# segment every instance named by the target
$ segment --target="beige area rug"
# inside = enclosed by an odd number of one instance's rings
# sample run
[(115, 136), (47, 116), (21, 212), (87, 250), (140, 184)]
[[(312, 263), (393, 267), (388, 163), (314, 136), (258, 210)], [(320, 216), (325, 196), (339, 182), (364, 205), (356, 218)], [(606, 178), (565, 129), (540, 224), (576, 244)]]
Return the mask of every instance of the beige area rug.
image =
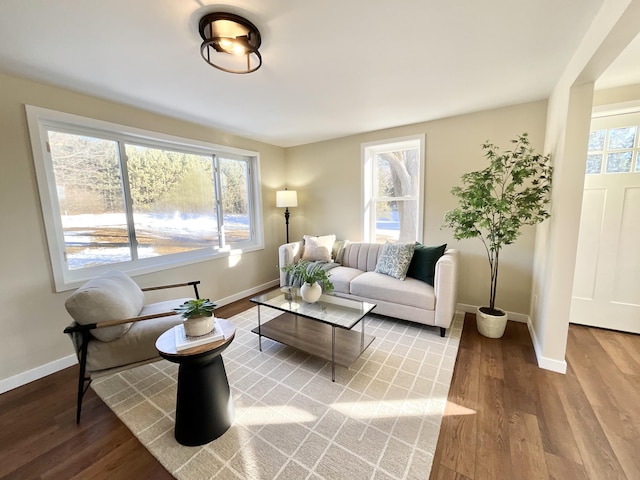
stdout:
[[(428, 479), (444, 410), (462, 329), (462, 315), (458, 314), (445, 339), (440, 337), (438, 328), (422, 326), (385, 317), (371, 316), (366, 319), (366, 332), (377, 337), (350, 370), (336, 365), (336, 383), (331, 382), (331, 364), (264, 338), (262, 353), (258, 349), (258, 337), (249, 331), (257, 325), (257, 311), (255, 307), (230, 319), (237, 328), (236, 338), (223, 355), (236, 410), (235, 423), (222, 437), (201, 447), (183, 447), (175, 441), (173, 433), (177, 366), (164, 360), (97, 379), (91, 384), (94, 390), (173, 476), (179, 479), (324, 479), (328, 480), (391, 479)], [(263, 322), (278, 313), (262, 308)]]

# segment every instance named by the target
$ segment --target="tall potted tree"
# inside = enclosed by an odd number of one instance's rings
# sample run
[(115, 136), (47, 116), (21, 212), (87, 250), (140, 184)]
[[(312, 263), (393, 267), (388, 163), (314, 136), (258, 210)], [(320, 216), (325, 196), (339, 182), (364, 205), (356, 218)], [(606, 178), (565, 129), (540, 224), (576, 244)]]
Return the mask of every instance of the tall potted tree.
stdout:
[(477, 318), (478, 331), (483, 335), (496, 339), (503, 335), (508, 320), (505, 311), (495, 306), (498, 278), (499, 256), (501, 248), (514, 242), (521, 235), (521, 226), (537, 224), (549, 217), (548, 206), (552, 175), (552, 168), (549, 155), (536, 154), (530, 143), (526, 132), (511, 141), (513, 149), (501, 153), (498, 147), (487, 141), (482, 146), (485, 156), (489, 161), (489, 166), (482, 170), (466, 173), (461, 178), (462, 185), (452, 188), (452, 194), (458, 198), (459, 207), (444, 214), (445, 226), (451, 228), (455, 239), (479, 238), (485, 247), (490, 269), (490, 285), (489, 306), (478, 307)]

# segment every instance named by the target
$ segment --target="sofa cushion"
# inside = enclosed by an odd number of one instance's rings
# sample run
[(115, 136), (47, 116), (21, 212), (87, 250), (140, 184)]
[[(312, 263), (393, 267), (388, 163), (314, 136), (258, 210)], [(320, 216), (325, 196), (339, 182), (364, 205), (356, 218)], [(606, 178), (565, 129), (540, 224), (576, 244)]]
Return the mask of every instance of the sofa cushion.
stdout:
[[(109, 320), (125, 319), (137, 316), (143, 307), (144, 295), (142, 291), (130, 277), (120, 271), (111, 271), (86, 283), (73, 293), (65, 302), (65, 306), (68, 312), (77, 323), (83, 325), (91, 324)], [(132, 327), (130, 323), (115, 326), (90, 330), (93, 337), (105, 342), (109, 342), (121, 337)]]
[(374, 271), (377, 263), (378, 258), (383, 246), (382, 244), (372, 243), (355, 243), (349, 242), (345, 247), (341, 262), (343, 266), (354, 268), (364, 271)]
[(332, 250), (332, 258), (335, 263), (343, 264), (343, 258), (346, 248), (350, 243), (348, 240), (335, 240)]
[(338, 293), (350, 293), (350, 282), (358, 276), (363, 274), (364, 271), (349, 267), (339, 266), (329, 270), (330, 280), (334, 286), (334, 291)]
[(427, 246), (417, 243), (416, 244), (412, 260), (407, 271), (407, 277), (411, 277), (425, 282), (432, 286), (434, 285), (435, 267), (437, 261), (445, 252), (447, 245), (445, 244), (438, 246)]
[(406, 305), (429, 310), (435, 310), (435, 297), (434, 288), (424, 282), (411, 278), (407, 278), (402, 282), (394, 278), (387, 275), (374, 272), (367, 272), (353, 279), (350, 285), (350, 293), (356, 296), (369, 299), (374, 303), (378, 300)]
[(404, 280), (415, 249), (415, 243), (403, 244), (398, 244), (387, 242), (384, 245), (381, 253), (378, 258), (376, 265), (375, 272), (385, 274), (400, 280)]
[(305, 235), (303, 236), (304, 242), (304, 246), (302, 259), (309, 261), (323, 261), (328, 262), (332, 260), (331, 256), (333, 247), (336, 237), (335, 235), (330, 235), (320, 236), (318, 237)]

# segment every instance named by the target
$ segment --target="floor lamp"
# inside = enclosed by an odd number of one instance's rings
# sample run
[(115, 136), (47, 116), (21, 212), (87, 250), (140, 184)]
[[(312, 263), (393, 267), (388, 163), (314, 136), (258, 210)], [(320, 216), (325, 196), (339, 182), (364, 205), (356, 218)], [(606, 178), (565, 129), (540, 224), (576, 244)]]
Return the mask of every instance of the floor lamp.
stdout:
[(297, 198), (297, 192), (292, 190), (292, 191), (285, 189), (286, 190), (276, 191), (276, 207), (281, 208), (285, 208), (284, 217), (285, 215), (286, 233), (286, 243), (289, 243), (289, 218), (290, 216), (289, 207), (298, 207)]

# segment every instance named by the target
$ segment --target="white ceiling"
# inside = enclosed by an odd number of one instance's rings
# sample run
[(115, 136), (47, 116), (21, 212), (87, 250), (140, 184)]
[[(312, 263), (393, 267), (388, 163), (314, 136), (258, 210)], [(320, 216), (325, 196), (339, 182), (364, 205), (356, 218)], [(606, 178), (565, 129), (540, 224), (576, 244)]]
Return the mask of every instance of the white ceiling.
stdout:
[(618, 87), (633, 84), (640, 84), (640, 35), (637, 36), (618, 57), (613, 62), (604, 73), (596, 80), (595, 89), (602, 89)]
[[(223, 130), (281, 146), (290, 146), (502, 106), (547, 98), (596, 13), (603, 0), (539, 0), (526, 2), (510, 0), (325, 0), (239, 0), (230, 5), (216, 5), (203, 0), (1, 0), (0, 5), (0, 72), (23, 76)], [(263, 67), (253, 74), (243, 75), (226, 74), (207, 65), (200, 56), (199, 18), (212, 11), (228, 11), (245, 16), (261, 30)]]

